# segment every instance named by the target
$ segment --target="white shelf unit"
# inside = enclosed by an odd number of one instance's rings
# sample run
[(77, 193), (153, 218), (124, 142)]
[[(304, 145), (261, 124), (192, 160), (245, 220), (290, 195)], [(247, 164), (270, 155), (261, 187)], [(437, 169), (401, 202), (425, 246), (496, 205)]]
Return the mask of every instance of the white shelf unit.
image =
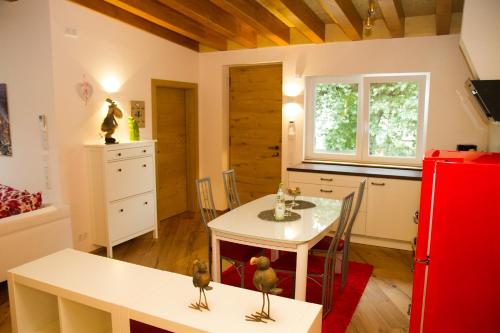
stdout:
[(306, 332), (317, 333), (321, 332), (322, 318), (322, 309), (321, 305), (271, 295), (271, 312), (276, 321), (262, 324), (245, 321), (245, 315), (260, 310), (262, 298), (259, 292), (211, 282), (213, 290), (206, 292), (211, 311), (199, 311), (188, 308), (189, 304), (198, 300), (198, 290), (192, 286), (192, 277), (127, 263), (70, 249), (66, 249), (9, 271), (8, 277), (13, 333), (55, 332), (64, 333), (98, 333), (102, 332), (123, 333), (130, 333), (130, 319), (177, 333), (191, 332), (253, 333), (257, 330), (261, 333), (282, 332), (293, 333)]
[(155, 141), (150, 140), (107, 145), (103, 144), (92, 144), (86, 145), (87, 157), (89, 168), (89, 179), (91, 192), (92, 218), (92, 239), (94, 244), (107, 247), (107, 256), (112, 258), (112, 247), (153, 230), (155, 239), (157, 236), (156, 183), (155, 160)]

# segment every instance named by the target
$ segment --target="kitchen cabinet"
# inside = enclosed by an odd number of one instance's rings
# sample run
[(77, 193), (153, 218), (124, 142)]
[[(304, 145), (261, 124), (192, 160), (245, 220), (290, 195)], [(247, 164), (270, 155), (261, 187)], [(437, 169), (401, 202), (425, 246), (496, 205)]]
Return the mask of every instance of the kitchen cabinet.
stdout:
[(343, 175), (326, 173), (288, 171), (288, 186), (299, 186), (303, 195), (341, 199), (351, 192), (355, 192), (353, 207), (357, 199), (358, 186), (362, 179), (367, 179), (365, 191), (358, 215), (353, 227), (353, 242), (411, 250), (413, 240), (416, 235), (417, 227), (413, 220), (413, 216), (418, 209), (420, 188), (420, 181), (413, 179), (400, 179)]
[(112, 258), (112, 247), (142, 234), (153, 231), (155, 239), (157, 235), (156, 182), (154, 141), (139, 141), (135, 142), (106, 145), (102, 144), (86, 145), (86, 149), (89, 168), (89, 180), (91, 196), (92, 216), (91, 224), (92, 228), (92, 239), (94, 244), (107, 247), (107, 256)]
[(420, 182), (394, 179), (374, 178), (369, 178), (367, 184), (367, 210), (368, 212), (366, 224), (366, 235), (376, 237), (402, 241), (407, 242), (411, 242), (415, 236), (417, 231), (417, 227), (413, 220), (413, 216), (418, 209), (420, 188)]

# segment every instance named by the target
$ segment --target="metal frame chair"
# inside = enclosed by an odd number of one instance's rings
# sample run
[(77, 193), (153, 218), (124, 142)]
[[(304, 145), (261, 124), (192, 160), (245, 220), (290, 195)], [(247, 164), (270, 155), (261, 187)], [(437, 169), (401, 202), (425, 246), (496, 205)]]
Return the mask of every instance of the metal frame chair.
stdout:
[[(196, 180), (196, 186), (201, 217), (204, 224), (207, 235), (209, 251), (208, 250), (209, 258), (209, 271), (212, 272), (212, 254), (211, 231), (207, 224), (218, 216), (213, 199), (211, 183), (209, 176)], [(241, 279), (240, 283), (241, 287), (244, 287), (245, 276), (244, 267), (246, 262), (253, 256), (257, 256), (263, 250), (254, 247), (238, 244), (226, 242), (221, 242), (220, 268), (222, 273), (222, 258), (232, 263)], [(240, 252), (249, 253), (248, 258), (241, 260), (231, 257), (231, 254), (233, 254)]]
[[(341, 287), (344, 288), (347, 280), (348, 268), (349, 247), (350, 243), (352, 228), (356, 219), (362, 202), (366, 185), (367, 180), (365, 177), (360, 183), (358, 190), (357, 198), (353, 212), (350, 219), (344, 232), (344, 241), (342, 251), (342, 261), (341, 272), (342, 276), (341, 281)], [(328, 243), (326, 241), (311, 249), (311, 254), (324, 254), (328, 251), (324, 245)], [(332, 238), (328, 236), (324, 238)]]
[[(342, 206), (339, 218), (338, 231), (332, 238), (327, 252), (324, 258), (324, 267), (321, 274), (308, 273), (308, 278), (319, 284), (314, 278), (321, 278), (323, 314), (323, 319), (330, 312), (333, 305), (334, 296), (333, 294), (335, 270), (335, 262), (338, 246), (342, 235), (347, 226), (354, 196), (354, 192), (352, 192), (343, 198)], [(295, 281), (295, 270), (280, 268), (280, 260), (291, 262), (283, 257), (293, 255), (292, 253), (283, 256), (273, 263), (273, 267), (275, 271), (293, 275)]]
[(237, 189), (235, 174), (234, 169), (230, 169), (223, 172), (223, 178), (226, 197), (229, 209), (231, 210), (236, 208), (240, 206), (241, 204)]

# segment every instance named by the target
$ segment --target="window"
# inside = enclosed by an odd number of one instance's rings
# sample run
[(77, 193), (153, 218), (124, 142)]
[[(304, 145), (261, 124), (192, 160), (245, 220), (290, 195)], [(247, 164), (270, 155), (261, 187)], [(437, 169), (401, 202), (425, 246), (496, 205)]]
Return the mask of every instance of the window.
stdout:
[(349, 77), (310, 77), (306, 79), (307, 122), (306, 133), (306, 159), (332, 160), (405, 164), (419, 164), (423, 155), (424, 129), (428, 74), (407, 74), (403, 75), (364, 75)]

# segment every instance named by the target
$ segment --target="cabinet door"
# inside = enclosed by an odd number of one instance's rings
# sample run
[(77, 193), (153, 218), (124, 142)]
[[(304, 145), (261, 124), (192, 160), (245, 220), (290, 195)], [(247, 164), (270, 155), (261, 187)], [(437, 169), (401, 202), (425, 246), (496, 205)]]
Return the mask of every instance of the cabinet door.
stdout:
[(368, 183), (367, 210), (366, 235), (376, 237), (405, 241), (410, 242), (415, 237), (417, 228), (413, 221), (413, 216), (419, 205), (420, 185), (420, 181), (415, 181), (375, 178), (369, 178)]
[(143, 158), (139, 158), (120, 161), (108, 162), (106, 166), (108, 196), (107, 201), (113, 201), (146, 192), (154, 190), (154, 176), (155, 178), (153, 158), (151, 157), (145, 157)]
[[(353, 210), (357, 199), (357, 192), (358, 188), (352, 187), (348, 187), (332, 186), (311, 184), (299, 183), (290, 183), (290, 187), (300, 187), (302, 195), (308, 196), (321, 197), (335, 199), (340, 200), (350, 193), (355, 191), (355, 195), (352, 208)], [(358, 215), (355, 221), (353, 226), (352, 233), (360, 235), (365, 235), (366, 207), (366, 190), (363, 198)], [(332, 229), (335, 230), (337, 225)]]
[(138, 233), (146, 229), (154, 227), (155, 221), (155, 199), (154, 192), (150, 192), (145, 194), (114, 202), (109, 205), (108, 218), (108, 224), (110, 241), (113, 243), (117, 241), (125, 239)]

